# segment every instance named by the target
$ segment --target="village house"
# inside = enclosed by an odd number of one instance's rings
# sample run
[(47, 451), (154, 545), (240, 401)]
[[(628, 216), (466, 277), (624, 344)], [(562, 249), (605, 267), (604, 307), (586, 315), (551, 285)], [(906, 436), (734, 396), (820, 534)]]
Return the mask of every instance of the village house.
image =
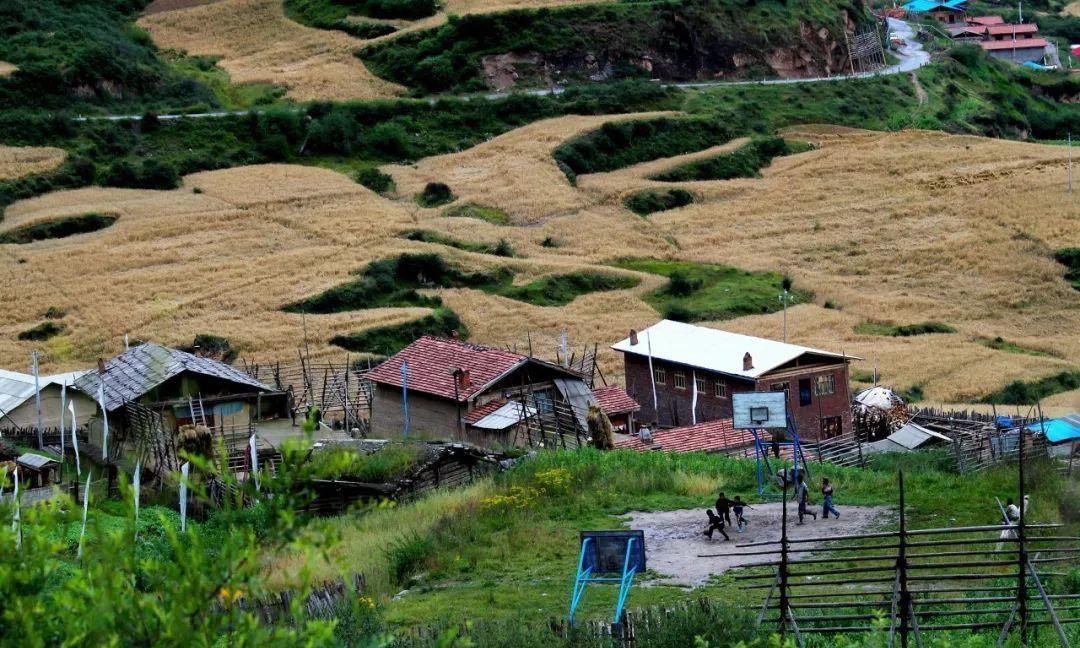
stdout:
[(609, 385), (594, 389), (593, 394), (597, 401), (597, 405), (608, 418), (615, 432), (625, 434), (634, 434), (636, 429), (635, 415), (642, 408), (624, 389), (616, 385)]
[(1045, 56), (1047, 41), (1039, 36), (1038, 26), (1034, 23), (1008, 24), (1000, 16), (976, 16), (966, 18), (965, 23), (948, 26), (948, 31), (953, 41), (977, 43), (988, 55), (1020, 64), (1031, 62), (1041, 62)]
[(783, 391), (789, 394), (788, 409), (799, 435), (807, 439), (829, 438), (851, 431), (848, 363), (857, 357), (668, 320), (662, 321), (613, 345), (612, 349), (623, 354), (627, 393), (642, 405), (638, 416), (642, 425), (654, 423), (664, 427), (686, 426), (695, 420), (691, 408), (696, 396), (696, 421), (700, 422), (732, 418), (731, 394), (739, 392), (754, 391)]
[[(750, 458), (755, 457), (755, 442), (754, 433), (748, 430), (735, 430), (731, 418), (700, 423), (688, 426), (659, 430), (650, 434), (649, 438), (643, 438), (639, 435), (620, 438), (615, 443), (616, 449), (627, 449), (641, 451), (683, 452), (709, 452), (735, 457)], [(758, 435), (767, 443), (773, 437), (762, 430)]]
[[(220, 434), (235, 432), (246, 439), (254, 422), (267, 415), (285, 414), (285, 394), (222, 362), (152, 343), (145, 343), (132, 348), (106, 362), (99, 362), (99, 369), (89, 371), (75, 380), (75, 388), (97, 400), (100, 387), (112, 439), (123, 440), (139, 410), (160, 418), (164, 432), (174, 434), (184, 425), (204, 425)], [(101, 448), (103, 426), (98, 415), (90, 425), (90, 443)]]
[[(0, 432), (13, 433), (37, 428), (37, 403), (35, 397), (35, 380), (33, 375), (0, 369)], [(66, 386), (66, 399), (75, 403), (77, 427), (84, 427), (94, 411), (96, 405), (89, 397), (71, 388), (76, 378), (85, 372), (73, 372), (39, 377), (37, 382), (40, 388), (41, 426), (47, 429), (59, 429), (62, 420), (67, 430), (71, 424), (70, 413), (65, 411), (61, 403), (61, 389)]]
[(588, 428), (585, 419), (589, 405), (597, 403), (579, 373), (555, 364), (502, 349), (431, 336), (422, 336), (367, 374), (373, 386), (370, 424), (372, 436), (385, 438), (402, 435), (405, 430), (405, 413), (407, 407), (410, 436), (421, 438), (453, 438), (483, 445), (515, 443), (517, 429), (527, 418), (547, 410), (562, 408), (572, 412), (573, 424), (584, 430)]
[(966, 23), (967, 0), (912, 0), (902, 6), (904, 11), (917, 17), (929, 17), (946, 25), (961, 24)]

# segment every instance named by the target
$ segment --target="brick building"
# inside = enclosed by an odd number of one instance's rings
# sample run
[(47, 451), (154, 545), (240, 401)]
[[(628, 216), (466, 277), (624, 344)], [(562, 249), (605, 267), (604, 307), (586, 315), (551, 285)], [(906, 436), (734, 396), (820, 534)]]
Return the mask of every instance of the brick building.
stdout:
[[(664, 320), (611, 346), (624, 355), (626, 390), (642, 407), (636, 418), (642, 423), (655, 422), (662, 427), (685, 426), (694, 422), (691, 407), (697, 392), (696, 422), (732, 418), (731, 394), (748, 391), (784, 391), (789, 394), (788, 409), (794, 418), (798, 434), (806, 439), (829, 438), (851, 430), (848, 362), (861, 358), (668, 320)], [(653, 377), (650, 381), (650, 355)], [(653, 390), (655, 383), (655, 409)]]
[(550, 409), (565, 403), (579, 418), (583, 427), (585, 413), (595, 400), (581, 376), (573, 371), (548, 362), (502, 349), (467, 343), (459, 340), (424, 335), (367, 374), (374, 386), (370, 422), (373, 437), (391, 437), (401, 435), (404, 427), (404, 412), (402, 396), (402, 365), (407, 364), (407, 393), (410, 435), (420, 438), (451, 438), (484, 445), (514, 443), (516, 429), (527, 416), (535, 416), (538, 409)]

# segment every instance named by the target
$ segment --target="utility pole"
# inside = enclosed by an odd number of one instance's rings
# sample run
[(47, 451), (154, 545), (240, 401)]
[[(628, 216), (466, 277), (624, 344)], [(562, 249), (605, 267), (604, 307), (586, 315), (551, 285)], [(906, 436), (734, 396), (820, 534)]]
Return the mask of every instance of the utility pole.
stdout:
[(779, 297), (783, 304), (783, 341), (786, 343), (788, 339), (787, 332), (787, 309), (790, 296), (791, 280), (785, 276), (782, 281), (783, 293)]
[(1071, 131), (1067, 137), (1068, 159), (1068, 192), (1072, 194), (1073, 185), (1072, 160), (1071, 135)]

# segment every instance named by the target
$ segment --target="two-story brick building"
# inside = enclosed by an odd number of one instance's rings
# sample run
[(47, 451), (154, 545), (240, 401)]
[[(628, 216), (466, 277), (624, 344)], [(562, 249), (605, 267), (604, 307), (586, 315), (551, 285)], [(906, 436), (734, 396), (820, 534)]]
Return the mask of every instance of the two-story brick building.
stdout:
[[(800, 436), (808, 439), (829, 438), (850, 431), (851, 427), (848, 363), (858, 357), (668, 320), (664, 320), (615, 344), (611, 348), (624, 354), (626, 390), (642, 407), (637, 417), (643, 424), (651, 422), (663, 427), (688, 425), (695, 419), (699, 422), (732, 418), (731, 395), (736, 392), (755, 391), (784, 391), (789, 394), (788, 407)], [(696, 396), (696, 417), (690, 412)]]

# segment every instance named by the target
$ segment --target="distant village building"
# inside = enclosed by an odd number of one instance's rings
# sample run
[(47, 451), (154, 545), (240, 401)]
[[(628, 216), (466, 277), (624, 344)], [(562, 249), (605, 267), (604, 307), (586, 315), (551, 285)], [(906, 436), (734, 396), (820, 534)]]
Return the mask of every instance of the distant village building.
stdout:
[(402, 435), (405, 428), (405, 408), (407, 403), (410, 434), (420, 438), (457, 438), (482, 445), (514, 443), (516, 429), (529, 417), (560, 406), (572, 411), (582, 429), (587, 429), (584, 419), (588, 406), (597, 402), (580, 374), (555, 364), (502, 349), (424, 335), (371, 371), (367, 377), (374, 385), (371, 410), (371, 435), (384, 438)]
[[(0, 431), (34, 429), (37, 425), (37, 408), (35, 396), (35, 381), (33, 375), (0, 369)], [(75, 403), (77, 427), (83, 427), (94, 413), (95, 405), (90, 398), (72, 388), (74, 380), (85, 372), (72, 372), (38, 377), (41, 394), (41, 424), (43, 428), (60, 428), (62, 415), (66, 429), (71, 426), (70, 414), (62, 411), (61, 402), (61, 385), (67, 385), (66, 398)]]
[(57, 482), (60, 462), (47, 456), (34, 453), (24, 453), (17, 458), (15, 462), (19, 469), (20, 478), (24, 489), (39, 488), (45, 487)]
[(1034, 23), (1008, 24), (999, 16), (977, 16), (966, 18), (965, 23), (952, 25), (947, 29), (953, 41), (977, 44), (990, 56), (1019, 64), (1043, 61), (1046, 53), (1047, 41), (1039, 36), (1038, 26)]
[[(75, 387), (96, 400), (103, 380), (104, 407), (108, 415), (111, 439), (121, 440), (134, 422), (129, 419), (130, 409), (140, 409), (160, 418), (165, 432), (175, 434), (181, 426), (199, 424), (221, 431), (226, 430), (245, 432), (265, 414), (284, 415), (285, 395), (225, 363), (152, 343), (145, 343), (130, 349), (76, 379)], [(102, 427), (99, 415), (91, 425), (90, 440), (92, 444), (101, 447)]]
[[(643, 451), (683, 452), (703, 451), (738, 457), (751, 457), (755, 455), (754, 444), (755, 440), (752, 431), (733, 429), (733, 421), (729, 418), (653, 432), (649, 439), (643, 439), (638, 436), (631, 436), (617, 440), (615, 444), (616, 448)], [(766, 432), (759, 432), (763, 441), (771, 441), (771, 436)]]
[(909, 14), (927, 16), (944, 24), (948, 25), (965, 23), (967, 7), (967, 0), (912, 0), (901, 7)]
[(634, 434), (636, 427), (635, 414), (641, 410), (640, 404), (636, 401), (622, 388), (616, 385), (610, 385), (594, 389), (593, 394), (596, 399), (598, 406), (611, 422), (615, 433)]
[[(851, 430), (848, 365), (853, 356), (668, 320), (664, 320), (613, 345), (614, 350), (623, 353), (627, 392), (642, 406), (638, 415), (642, 425), (655, 422), (664, 427), (687, 426), (694, 420), (691, 410), (695, 389), (697, 394), (696, 421), (701, 422), (732, 418), (731, 394), (746, 391), (783, 391), (789, 394), (788, 409), (795, 422), (798, 434), (806, 439), (830, 438)], [(656, 407), (652, 398), (655, 383)], [(650, 356), (653, 376), (650, 381)]]

